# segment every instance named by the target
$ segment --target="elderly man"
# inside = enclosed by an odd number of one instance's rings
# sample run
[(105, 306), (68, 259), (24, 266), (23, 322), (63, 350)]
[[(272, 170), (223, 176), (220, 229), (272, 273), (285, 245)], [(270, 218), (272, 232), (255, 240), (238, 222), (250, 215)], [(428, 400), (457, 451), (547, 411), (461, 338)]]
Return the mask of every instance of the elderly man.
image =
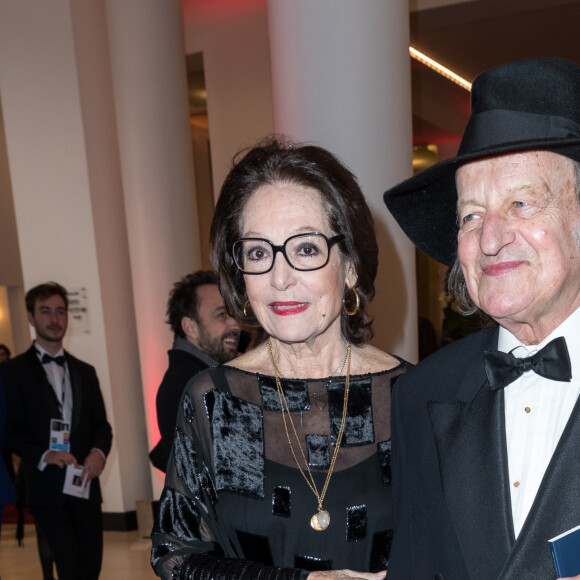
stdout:
[(466, 311), (480, 311), (497, 324), (437, 352), (397, 382), (393, 397), (393, 472), (395, 529), (388, 580), (489, 580), (554, 579), (556, 575), (548, 540), (580, 525), (580, 321), (580, 67), (562, 59), (541, 58), (508, 63), (481, 74), (473, 84), (471, 115), (457, 157), (440, 163), (386, 192), (384, 201), (407, 235), (427, 254), (452, 267), (450, 287)]

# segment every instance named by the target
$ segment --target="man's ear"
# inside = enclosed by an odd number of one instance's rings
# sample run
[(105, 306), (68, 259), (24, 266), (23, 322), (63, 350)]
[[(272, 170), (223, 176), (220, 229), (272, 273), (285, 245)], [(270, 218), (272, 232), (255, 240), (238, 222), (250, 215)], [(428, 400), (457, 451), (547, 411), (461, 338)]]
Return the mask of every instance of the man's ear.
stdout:
[(27, 316), (29, 324), (33, 327), (35, 326), (34, 323), (34, 321), (32, 313), (27, 311)]
[(187, 340), (194, 344), (198, 345), (199, 333), (199, 326), (197, 322), (193, 319), (188, 317), (183, 317), (181, 321), (181, 327), (184, 333)]

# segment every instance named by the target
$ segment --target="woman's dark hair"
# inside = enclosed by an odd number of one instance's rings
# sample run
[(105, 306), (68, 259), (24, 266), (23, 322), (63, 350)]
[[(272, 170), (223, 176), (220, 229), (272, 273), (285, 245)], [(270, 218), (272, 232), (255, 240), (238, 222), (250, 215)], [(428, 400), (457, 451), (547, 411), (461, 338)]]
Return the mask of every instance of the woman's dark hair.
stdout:
[[(234, 159), (233, 166), (225, 180), (216, 206), (210, 234), (210, 258), (219, 278), (221, 292), (228, 310), (233, 317), (247, 324), (257, 322), (250, 311), (244, 316), (244, 307), (247, 297), (243, 275), (237, 268), (230, 251), (231, 245), (243, 235), (243, 210), (252, 194), (263, 186), (285, 183), (314, 189), (320, 194), (324, 210), (333, 235), (339, 233), (344, 235), (344, 239), (337, 244), (343, 258), (351, 263), (357, 276), (355, 287), (360, 297), (360, 307), (357, 313), (351, 317), (342, 312), (342, 331), (344, 336), (354, 344), (363, 344), (372, 338), (372, 322), (368, 313), (368, 305), (375, 295), (374, 282), (377, 270), (378, 250), (372, 217), (356, 178), (334, 155), (320, 147), (294, 143), (282, 137), (270, 137), (248, 150), (240, 152)], [(354, 308), (353, 292), (345, 289), (348, 311)]]

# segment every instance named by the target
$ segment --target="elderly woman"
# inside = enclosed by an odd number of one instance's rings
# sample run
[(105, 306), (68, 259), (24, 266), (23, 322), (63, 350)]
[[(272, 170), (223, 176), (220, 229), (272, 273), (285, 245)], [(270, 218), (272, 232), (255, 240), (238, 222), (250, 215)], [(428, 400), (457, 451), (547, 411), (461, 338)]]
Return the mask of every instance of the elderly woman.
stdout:
[(385, 577), (391, 539), (390, 472), (390, 393), (394, 379), (406, 370), (406, 363), (367, 344), (372, 334), (368, 305), (373, 295), (378, 256), (372, 218), (355, 177), (330, 153), (316, 146), (299, 146), (271, 139), (250, 150), (231, 170), (222, 188), (211, 229), (211, 258), (220, 279), (220, 288), (230, 313), (242, 322), (260, 324), (269, 335), (265, 343), (230, 362), (198, 375), (188, 384), (181, 403), (172, 454), (153, 539), (152, 563), (158, 575), (166, 579), (285, 579), (354, 578), (379, 580)]

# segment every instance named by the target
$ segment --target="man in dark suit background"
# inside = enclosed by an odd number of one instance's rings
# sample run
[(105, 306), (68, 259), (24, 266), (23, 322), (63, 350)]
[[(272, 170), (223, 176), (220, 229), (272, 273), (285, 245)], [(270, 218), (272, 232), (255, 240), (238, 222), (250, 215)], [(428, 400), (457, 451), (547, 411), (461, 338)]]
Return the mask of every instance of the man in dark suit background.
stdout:
[[(98, 579), (102, 558), (102, 535), (101, 492), (98, 478), (102, 472), (111, 446), (112, 434), (94, 367), (74, 357), (63, 349), (63, 341), (68, 325), (68, 299), (66, 290), (58, 283), (50, 282), (33, 288), (25, 295), (28, 318), (36, 333), (36, 339), (29, 350), (3, 364), (0, 370), (4, 383), (7, 408), (7, 445), (22, 459), (26, 488), (27, 502), (50, 547), (60, 580)], [(87, 499), (64, 493), (65, 475), (71, 466), (82, 467), (82, 478), (90, 487)], [(56, 435), (68, 425), (70, 436), (55, 444)]]
[(238, 345), (240, 337), (240, 325), (227, 313), (223, 299), (219, 291), (218, 282), (215, 272), (202, 270), (185, 276), (175, 284), (169, 296), (167, 308), (167, 321), (174, 333), (174, 341), (172, 349), (168, 351), (169, 365), (158, 391), (156, 400), (157, 416), (161, 439), (150, 453), (151, 463), (165, 473), (172, 445), (178, 408), (182, 393), (189, 380), (198, 373), (207, 368), (233, 359), (238, 353)]
[[(17, 500), (12, 480), (4, 461), (4, 457), (3, 454), (0, 458), (0, 529), (1, 531), (2, 519), (5, 506)], [(4, 398), (4, 393), (1, 378), (0, 380), (0, 445), (2, 445), (4, 438), (6, 412)]]
[(409, 237), (426, 253), (452, 268), (449, 287), (467, 313), (479, 310), (498, 324), (443, 348), (402, 377), (395, 386), (392, 407), (392, 471), (395, 519), (394, 536), (388, 575), (390, 580), (554, 580), (555, 574), (548, 540), (580, 525), (580, 297), (580, 66), (562, 59), (540, 58), (507, 63), (479, 75), (472, 87), (472, 112), (457, 157), (439, 163), (386, 192), (385, 203)]

